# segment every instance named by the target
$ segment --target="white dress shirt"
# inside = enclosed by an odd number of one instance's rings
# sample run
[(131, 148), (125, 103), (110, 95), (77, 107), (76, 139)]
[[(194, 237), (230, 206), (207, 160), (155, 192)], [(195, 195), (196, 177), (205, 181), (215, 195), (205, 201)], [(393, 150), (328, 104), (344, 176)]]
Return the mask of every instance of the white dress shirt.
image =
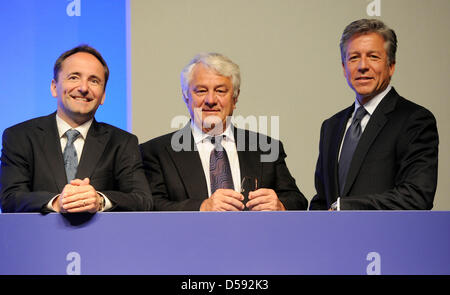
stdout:
[[(389, 86), (383, 91), (377, 95), (367, 102), (364, 106), (367, 112), (365, 116), (362, 118), (360, 123), (361, 127), (361, 136), (364, 131), (367, 125), (370, 118), (377, 107), (382, 100), (391, 89), (392, 87), (391, 85), (387, 85)], [(359, 101), (355, 98), (355, 106), (354, 111), (352, 115), (348, 120), (346, 127), (346, 130), (342, 139), (339, 151), (338, 159), (340, 159), (340, 155), (345, 135), (352, 122), (353, 118), (356, 113), (357, 109), (361, 106), (360, 105)], [(337, 202), (337, 209), (339, 212), (340, 208), (340, 197), (338, 197)]]
[[(207, 184), (208, 190), (208, 197), (212, 196), (211, 195), (210, 178), (210, 155), (214, 147), (214, 146), (208, 138), (210, 135), (206, 134), (201, 130), (191, 121), (191, 128), (195, 144), (199, 153), (205, 176)], [(235, 191), (240, 192), (241, 187), (240, 178), (241, 180), (239, 162), (235, 140), (233, 132), (230, 123), (225, 130), (221, 135), (224, 137), (221, 143), (225, 150), (227, 154), (229, 160), (233, 181)]]

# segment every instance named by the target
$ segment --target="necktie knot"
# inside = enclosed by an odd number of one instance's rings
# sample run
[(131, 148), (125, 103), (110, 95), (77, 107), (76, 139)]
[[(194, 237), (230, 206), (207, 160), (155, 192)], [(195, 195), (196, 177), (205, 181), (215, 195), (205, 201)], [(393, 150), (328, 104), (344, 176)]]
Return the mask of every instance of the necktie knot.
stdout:
[(222, 139), (223, 141), (223, 136), (210, 136), (208, 137), (211, 143), (216, 146), (219, 145), (221, 145)]
[(68, 144), (72, 144), (80, 134), (80, 132), (74, 129), (69, 129), (71, 130), (67, 130), (66, 133), (65, 132), (68, 142)]
[(362, 106), (360, 106), (357, 110), (355, 115), (353, 119), (353, 122), (357, 122), (361, 121), (361, 120), (367, 113), (366, 109)]
[(214, 150), (219, 151), (223, 151), (224, 149), (224, 148), (221, 143), (222, 143), (223, 139), (224, 136), (211, 136), (207, 138), (211, 141), (210, 142), (214, 145)]

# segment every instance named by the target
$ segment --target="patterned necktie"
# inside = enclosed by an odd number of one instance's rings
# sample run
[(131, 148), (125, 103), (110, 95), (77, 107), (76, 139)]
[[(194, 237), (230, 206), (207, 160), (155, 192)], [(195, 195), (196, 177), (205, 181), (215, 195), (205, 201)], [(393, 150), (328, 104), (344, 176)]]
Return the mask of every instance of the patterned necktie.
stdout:
[(351, 124), (346, 133), (342, 147), (339, 163), (339, 178), (340, 192), (340, 196), (342, 196), (348, 172), (353, 155), (361, 135), (362, 131), (360, 123), (362, 119), (367, 113), (367, 112), (363, 106), (360, 106), (356, 112)]
[(230, 166), (226, 151), (221, 144), (222, 137), (211, 137), (210, 139), (212, 144), (215, 146), (210, 155), (210, 175), (211, 195), (218, 189), (222, 188), (229, 189), (234, 189), (234, 186)]
[(80, 134), (80, 132), (76, 130), (70, 129), (65, 133), (67, 138), (67, 143), (63, 152), (64, 162), (66, 173), (68, 183), (75, 178), (76, 172), (77, 172), (78, 160), (77, 154), (76, 150), (74, 146), (74, 142), (76, 139)]

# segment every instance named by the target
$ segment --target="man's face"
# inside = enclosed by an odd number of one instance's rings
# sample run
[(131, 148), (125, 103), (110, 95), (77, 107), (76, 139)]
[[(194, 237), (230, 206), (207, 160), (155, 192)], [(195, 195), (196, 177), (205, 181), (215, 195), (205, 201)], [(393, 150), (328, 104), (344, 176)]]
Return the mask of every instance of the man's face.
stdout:
[(184, 98), (192, 119), (199, 128), (206, 132), (211, 131), (215, 134), (225, 131), (227, 117), (232, 115), (236, 106), (237, 98), (233, 98), (233, 86), (230, 77), (222, 76), (213, 70), (209, 69), (201, 64), (197, 64), (194, 68), (192, 74), (192, 79), (189, 85), (188, 92), (188, 96)]
[(360, 103), (366, 103), (376, 95), (384, 90), (389, 85), (390, 79), (394, 72), (395, 68), (395, 64), (388, 65), (388, 58), (383, 37), (377, 33), (368, 33), (370, 34), (357, 35), (348, 41), (347, 50), (343, 65), (343, 70), (349, 86), (354, 90)]
[(60, 117), (73, 127), (80, 125), (94, 117), (95, 113), (99, 106), (104, 103), (105, 93), (104, 88), (105, 78), (104, 69), (102, 65), (95, 56), (85, 52), (78, 52), (66, 58), (63, 62), (60, 70), (58, 74), (58, 81), (52, 80), (51, 87), (52, 96), (57, 98), (57, 112)]

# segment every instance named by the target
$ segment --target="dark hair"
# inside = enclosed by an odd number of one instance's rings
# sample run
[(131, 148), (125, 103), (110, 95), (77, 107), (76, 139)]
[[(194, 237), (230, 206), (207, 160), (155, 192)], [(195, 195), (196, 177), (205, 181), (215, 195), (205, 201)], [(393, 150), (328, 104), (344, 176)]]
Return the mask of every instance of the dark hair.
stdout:
[(351, 23), (345, 28), (340, 41), (341, 59), (344, 64), (347, 48), (348, 42), (353, 36), (371, 33), (377, 33), (382, 36), (385, 42), (385, 47), (387, 54), (388, 59), (387, 60), (389, 65), (395, 64), (396, 60), (397, 38), (395, 32), (381, 21), (376, 19), (361, 19), (355, 21)]
[(104, 86), (105, 89), (108, 80), (109, 74), (109, 69), (106, 63), (106, 62), (101, 55), (97, 50), (90, 46), (85, 44), (81, 44), (81, 45), (64, 52), (59, 56), (54, 65), (54, 71), (53, 69), (54, 74), (53, 79), (58, 82), (58, 75), (61, 69), (63, 61), (70, 56), (76, 53), (83, 52), (89, 53), (90, 54), (97, 58), (102, 65), (103, 65), (105, 77)]

